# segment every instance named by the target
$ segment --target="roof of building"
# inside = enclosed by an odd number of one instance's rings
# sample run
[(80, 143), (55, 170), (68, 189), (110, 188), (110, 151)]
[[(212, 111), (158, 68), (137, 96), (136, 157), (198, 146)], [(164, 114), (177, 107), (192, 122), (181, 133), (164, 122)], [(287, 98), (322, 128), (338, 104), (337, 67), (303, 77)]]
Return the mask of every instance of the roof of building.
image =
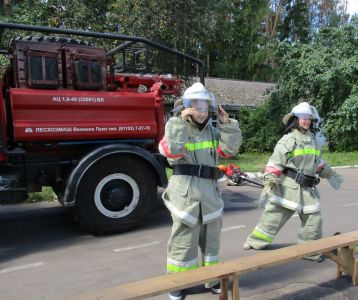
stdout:
[(275, 88), (276, 84), (272, 83), (246, 81), (232, 80), (216, 78), (205, 78), (205, 85), (207, 89), (214, 93), (217, 99), (218, 103), (226, 105), (252, 106), (256, 106), (264, 101), (268, 96), (270, 91), (271, 91)]

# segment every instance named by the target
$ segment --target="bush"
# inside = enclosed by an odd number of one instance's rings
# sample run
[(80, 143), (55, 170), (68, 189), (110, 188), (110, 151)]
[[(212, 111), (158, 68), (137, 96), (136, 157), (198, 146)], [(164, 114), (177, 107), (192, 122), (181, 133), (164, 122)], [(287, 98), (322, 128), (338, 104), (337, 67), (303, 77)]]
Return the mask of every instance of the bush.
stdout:
[[(319, 32), (311, 44), (283, 45), (278, 53), (285, 53), (279, 65), (277, 90), (271, 93), (267, 102), (252, 112), (241, 112), (239, 116), (245, 139), (245, 151), (271, 151), (282, 133), (282, 119), (284, 115), (291, 111), (292, 107), (301, 102), (306, 101), (315, 106), (323, 119), (326, 138), (329, 142), (330, 149), (351, 150), (358, 150), (357, 138), (358, 134), (358, 129), (353, 120), (355, 114), (356, 100), (356, 93), (358, 77), (358, 46), (357, 29), (352, 26), (341, 28), (328, 28)], [(344, 117), (351, 118), (341, 129), (340, 124)], [(340, 138), (340, 134), (344, 134), (344, 138)]]
[(332, 112), (329, 116), (328, 120), (325, 126), (325, 130), (329, 138), (328, 141), (328, 145), (330, 150), (346, 151), (352, 151), (357, 149), (358, 141), (358, 92), (351, 95), (336, 112)]
[(243, 138), (243, 143), (240, 149), (240, 152), (270, 152), (273, 148), (283, 132), (281, 128), (271, 125), (277, 123), (276, 115), (275, 110), (270, 106), (271, 100), (254, 109), (244, 108), (239, 111), (238, 118), (240, 122), (240, 128), (242, 132)]

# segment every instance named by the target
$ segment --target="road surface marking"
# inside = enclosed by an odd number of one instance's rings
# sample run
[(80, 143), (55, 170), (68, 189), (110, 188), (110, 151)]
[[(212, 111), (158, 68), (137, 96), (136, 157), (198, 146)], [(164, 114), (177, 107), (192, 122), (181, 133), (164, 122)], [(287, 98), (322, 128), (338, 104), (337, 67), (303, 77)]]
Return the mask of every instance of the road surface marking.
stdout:
[(237, 225), (239, 226), (234, 226), (222, 228), (222, 232), (224, 232), (238, 229), (245, 228), (246, 228), (246, 225)]
[(159, 244), (159, 241), (156, 241), (148, 243), (135, 246), (130, 247), (120, 248), (113, 249), (114, 252), (122, 252), (136, 249), (143, 248)]
[(353, 203), (349, 204), (345, 204), (341, 206), (344, 207), (357, 206), (358, 204), (358, 203)]
[(42, 266), (45, 263), (41, 262), (37, 262), (37, 263), (28, 264), (20, 266), (4, 269), (0, 270), (0, 274), (3, 274), (16, 271), (28, 269)]
[(294, 214), (294, 215), (291, 216), (293, 217), (298, 217), (299, 215), (298, 214)]

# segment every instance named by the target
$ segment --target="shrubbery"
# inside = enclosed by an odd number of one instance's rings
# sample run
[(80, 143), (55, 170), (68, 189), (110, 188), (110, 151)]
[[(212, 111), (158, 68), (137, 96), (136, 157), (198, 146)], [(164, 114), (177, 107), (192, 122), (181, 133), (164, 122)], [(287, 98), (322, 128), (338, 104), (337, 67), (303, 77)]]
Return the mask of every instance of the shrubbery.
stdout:
[(315, 38), (311, 44), (283, 45), (280, 53), (285, 53), (281, 61), (279, 69), (279, 77), (277, 89), (270, 94), (268, 101), (253, 111), (242, 110), (239, 114), (240, 123), (244, 133), (245, 145), (243, 150), (250, 151), (272, 151), (273, 147), (283, 132), (282, 117), (291, 111), (292, 107), (300, 102), (307, 101), (316, 107), (324, 121), (323, 128), (330, 150), (338, 150), (345, 151), (358, 149), (358, 123), (357, 119), (358, 105), (358, 29), (352, 26), (341, 28), (331, 28), (322, 30)]
[(325, 127), (328, 137), (329, 135), (328, 145), (330, 149), (334, 149), (340, 151), (348, 151), (357, 150), (358, 146), (358, 92), (355, 92), (344, 102), (340, 108), (336, 111), (331, 112), (329, 118), (326, 123)]

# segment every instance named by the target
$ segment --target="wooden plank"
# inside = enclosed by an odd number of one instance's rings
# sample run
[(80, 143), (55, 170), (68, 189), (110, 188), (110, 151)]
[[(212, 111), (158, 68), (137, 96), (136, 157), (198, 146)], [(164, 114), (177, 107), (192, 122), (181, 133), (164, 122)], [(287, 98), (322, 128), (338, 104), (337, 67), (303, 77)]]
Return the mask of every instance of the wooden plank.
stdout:
[(358, 230), (301, 244), (286, 247), (274, 250), (265, 251), (252, 255), (242, 257), (215, 265), (210, 266), (189, 271), (155, 277), (125, 284), (97, 291), (91, 294), (81, 295), (71, 299), (82, 300), (103, 299), (108, 300), (117, 299), (115, 300), (127, 299), (143, 299), (166, 293), (170, 291), (186, 288), (212, 281), (233, 276), (233, 275), (257, 270), (266, 267), (291, 261), (314, 254), (327, 252), (339, 248), (358, 243)]

